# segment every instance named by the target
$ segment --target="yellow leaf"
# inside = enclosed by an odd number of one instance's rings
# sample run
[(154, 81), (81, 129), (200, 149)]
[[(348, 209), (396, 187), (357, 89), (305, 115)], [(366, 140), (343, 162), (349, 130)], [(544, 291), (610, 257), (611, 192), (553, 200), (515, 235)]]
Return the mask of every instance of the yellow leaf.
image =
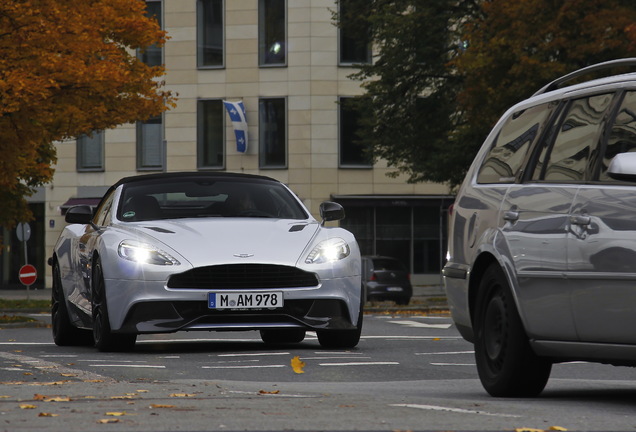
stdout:
[(127, 415), (127, 413), (125, 412), (106, 412), (105, 415), (110, 416), (115, 416), (115, 417)]
[(300, 356), (296, 356), (292, 358), (291, 363), (291, 368), (292, 366), (294, 372), (298, 374), (300, 374), (305, 373), (303, 369), (305, 365), (305, 362), (301, 361), (299, 357)]
[(125, 395), (127, 396), (113, 396), (109, 398), (115, 400), (134, 399), (131, 396)]
[(162, 404), (152, 404), (148, 407), (153, 408), (172, 408), (176, 407), (174, 405)]
[(61, 373), (61, 376), (68, 377), (76, 377), (77, 375), (78, 374), (70, 373)]
[(34, 374), (29, 372), (28, 372), (24, 372), (23, 375), (28, 376), (30, 376)]
[(40, 417), (55, 417), (59, 416), (59, 414), (49, 413), (42, 412), (37, 415)]
[(175, 393), (168, 395), (171, 397), (194, 397), (195, 395), (196, 394), (180, 393)]
[(33, 409), (37, 408), (37, 406), (29, 404), (20, 404), (20, 409)]
[(563, 432), (567, 431), (567, 429), (559, 426), (551, 426), (549, 429), (549, 430), (554, 431), (559, 431)]
[(67, 402), (71, 401), (70, 397), (66, 396), (57, 396), (55, 397), (49, 397), (44, 401), (48, 402)]
[(116, 418), (112, 419), (101, 419), (97, 421), (97, 423), (102, 424), (118, 423), (120, 420)]
[(515, 432), (546, 432), (542, 429), (538, 429), (525, 427), (515, 428)]
[(261, 390), (260, 389), (259, 394), (279, 394), (280, 392), (280, 390), (269, 391)]

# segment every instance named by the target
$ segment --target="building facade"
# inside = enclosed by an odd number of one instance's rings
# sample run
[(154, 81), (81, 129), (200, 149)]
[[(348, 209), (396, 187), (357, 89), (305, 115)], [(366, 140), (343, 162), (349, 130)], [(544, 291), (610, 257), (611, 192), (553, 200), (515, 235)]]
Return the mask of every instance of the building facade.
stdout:
[[(58, 158), (54, 180), (30, 199), (38, 220), (31, 223), (35, 234), (29, 241), (28, 251), (39, 272), (38, 284), (50, 287), (50, 272), (44, 263), (64, 225), (64, 212), (69, 206), (79, 203), (95, 203), (109, 186), (124, 176), (165, 171), (218, 170), (266, 175), (282, 181), (301, 197), (313, 214), (317, 216), (319, 203), (326, 200), (341, 202), (348, 217), (340, 224), (356, 234), (363, 253), (397, 256), (411, 270), (414, 283), (439, 283), (439, 274), (445, 247), (446, 211), (452, 200), (446, 187), (438, 184), (407, 184), (404, 177), (391, 178), (386, 175), (391, 170), (382, 161), (372, 164), (367, 154), (355, 144), (356, 113), (349, 108), (347, 99), (362, 92), (360, 83), (347, 78), (355, 71), (353, 64), (373, 59), (368, 44), (353, 39), (334, 25), (332, 13), (339, 7), (334, 0), (148, 0), (148, 12), (157, 18), (170, 37), (164, 48), (152, 48), (140, 54), (150, 64), (166, 63), (166, 88), (178, 93), (178, 106), (158, 117), (59, 143), (57, 147)], [(244, 102), (248, 126), (248, 145), (245, 153), (238, 152), (232, 124), (222, 104), (224, 100)], [(17, 280), (16, 258), (22, 246), (13, 233), (5, 233), (5, 239), (13, 237), (9, 250), (2, 252), (0, 275), (3, 287)]]

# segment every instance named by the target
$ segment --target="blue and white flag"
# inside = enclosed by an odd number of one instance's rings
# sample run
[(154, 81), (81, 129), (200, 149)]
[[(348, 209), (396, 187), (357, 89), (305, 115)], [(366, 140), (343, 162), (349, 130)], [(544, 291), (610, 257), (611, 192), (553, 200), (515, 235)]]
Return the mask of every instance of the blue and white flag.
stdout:
[(232, 122), (235, 134), (236, 140), (237, 151), (244, 154), (247, 150), (248, 136), (248, 127), (244, 105), (242, 101), (235, 102), (223, 101), (225, 107), (229, 115)]

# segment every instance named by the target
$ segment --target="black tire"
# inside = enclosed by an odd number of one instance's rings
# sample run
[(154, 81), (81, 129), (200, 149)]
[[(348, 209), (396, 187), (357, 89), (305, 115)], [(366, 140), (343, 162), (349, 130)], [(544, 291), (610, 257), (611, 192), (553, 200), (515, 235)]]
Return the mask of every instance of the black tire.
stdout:
[(55, 261), (52, 269), (53, 283), (52, 287), (51, 308), (52, 331), (53, 339), (56, 345), (61, 346), (74, 346), (91, 345), (93, 341), (92, 335), (90, 331), (78, 328), (72, 324), (70, 320), (66, 303), (63, 292), (59, 264)]
[(318, 340), (322, 348), (339, 348), (337, 349), (353, 348), (357, 346), (360, 340), (363, 322), (363, 315), (364, 299), (361, 299), (359, 315), (358, 320), (356, 324), (356, 328), (351, 330), (317, 330)]
[(306, 330), (301, 328), (290, 328), (286, 329), (264, 329), (259, 332), (263, 341), (268, 344), (284, 344), (299, 343), (303, 341), (306, 334)]
[(405, 306), (409, 304), (410, 300), (410, 298), (400, 298), (395, 300), (396, 305), (401, 306)]
[(133, 350), (136, 340), (136, 334), (121, 334), (113, 333), (111, 330), (105, 293), (105, 283), (101, 263), (98, 258), (93, 266), (92, 289), (92, 301), (93, 333), (94, 345), (99, 351), (106, 352), (121, 352)]
[(520, 318), (505, 275), (499, 265), (493, 264), (486, 271), (480, 283), (477, 299), (474, 328), (475, 326), (475, 356), (479, 377), (484, 388), (491, 395), (497, 397), (535, 397), (541, 393), (548, 381), (552, 365), (549, 360), (539, 357), (532, 351)]

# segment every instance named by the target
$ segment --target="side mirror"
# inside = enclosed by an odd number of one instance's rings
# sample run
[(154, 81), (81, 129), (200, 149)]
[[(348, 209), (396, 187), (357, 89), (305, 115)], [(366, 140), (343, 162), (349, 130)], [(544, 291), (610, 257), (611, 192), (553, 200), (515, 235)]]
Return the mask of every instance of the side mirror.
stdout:
[(93, 215), (93, 211), (91, 206), (85, 205), (80, 205), (69, 208), (65, 216), (65, 222), (72, 224), (88, 224), (91, 222)]
[(320, 216), (324, 222), (344, 219), (345, 215), (344, 208), (339, 204), (334, 202), (327, 201), (320, 203)]
[(636, 182), (636, 152), (630, 152), (628, 153), (621, 153), (614, 156), (608, 168), (607, 175), (613, 179), (623, 181)]

